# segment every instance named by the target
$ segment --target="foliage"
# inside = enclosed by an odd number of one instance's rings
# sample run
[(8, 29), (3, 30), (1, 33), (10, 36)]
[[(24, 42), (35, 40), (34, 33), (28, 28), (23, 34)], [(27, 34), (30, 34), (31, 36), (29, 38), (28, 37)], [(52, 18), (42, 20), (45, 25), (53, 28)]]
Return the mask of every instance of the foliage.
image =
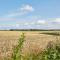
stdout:
[(25, 37), (24, 34), (25, 33), (23, 33), (20, 38), (18, 42), (18, 45), (14, 47), (13, 51), (12, 60), (21, 60), (21, 56), (22, 58), (21, 54), (21, 50), (23, 46), (24, 38)]
[(48, 46), (43, 52), (41, 56), (41, 60), (60, 60), (60, 44), (55, 44), (51, 42), (49, 42), (47, 46)]

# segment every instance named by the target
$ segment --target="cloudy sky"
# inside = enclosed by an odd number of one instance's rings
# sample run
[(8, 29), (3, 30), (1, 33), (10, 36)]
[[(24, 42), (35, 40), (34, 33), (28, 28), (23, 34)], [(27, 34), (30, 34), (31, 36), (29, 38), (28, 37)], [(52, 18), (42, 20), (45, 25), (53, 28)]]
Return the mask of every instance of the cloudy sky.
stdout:
[(0, 0), (0, 29), (28, 29), (32, 28), (35, 29), (33, 28), (40, 29), (60, 29), (60, 0)]

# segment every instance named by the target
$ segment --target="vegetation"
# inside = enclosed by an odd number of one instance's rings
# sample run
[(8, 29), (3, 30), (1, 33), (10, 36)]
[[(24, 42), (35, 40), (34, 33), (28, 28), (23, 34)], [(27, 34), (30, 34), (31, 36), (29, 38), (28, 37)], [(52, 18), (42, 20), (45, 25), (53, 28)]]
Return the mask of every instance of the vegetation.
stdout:
[(22, 59), (21, 50), (23, 46), (24, 38), (25, 37), (24, 34), (25, 33), (23, 33), (20, 38), (18, 42), (18, 45), (14, 47), (13, 51), (12, 60), (21, 60)]
[[(47, 46), (47, 48), (40, 53), (36, 55), (32, 55), (28, 56), (28, 59), (26, 56), (26, 60), (60, 60), (60, 43), (53, 43), (53, 41), (50, 41)], [(25, 59), (24, 58), (24, 60), (25, 60)]]
[(60, 60), (60, 43), (59, 42), (55, 43), (52, 41), (50, 41), (47, 45), (47, 46), (42, 52), (37, 54), (33, 54), (33, 53), (29, 55), (24, 57), (21, 55), (21, 51), (23, 46), (24, 38), (24, 34), (22, 34), (20, 39), (19, 40), (18, 45), (14, 48), (13, 52), (14, 50), (14, 53), (12, 59), (13, 60)]
[(43, 52), (41, 55), (41, 60), (60, 60), (60, 43), (56, 44), (53, 43), (52, 45), (52, 42), (48, 42), (50, 43), (46, 46), (48, 46)]
[(55, 31), (56, 32), (51, 32), (39, 33), (42, 34), (49, 35), (60, 36), (60, 34)]
[[(41, 35), (40, 32), (28, 32), (27, 33), (25, 32), (25, 33), (22, 33), (22, 35), (20, 36), (19, 40), (17, 39), (19, 37), (19, 34), (21, 34), (20, 32), (17, 33), (16, 31), (10, 31), (10, 32), (7, 31), (7, 32), (6, 31), (5, 32), (3, 31), (3, 32), (0, 32), (1, 35), (0, 35), (0, 41), (1, 43), (4, 42), (4, 45), (3, 44), (0, 45), (3, 47), (0, 49), (2, 51), (2, 53), (8, 53), (6, 54), (7, 56), (6, 56), (7, 58), (4, 58), (4, 60), (60, 60), (60, 41), (59, 42), (60, 34), (55, 32), (55, 31), (53, 33), (50, 31), (48, 32), (48, 31), (46, 32), (44, 31), (44, 32), (41, 32)], [(43, 43), (42, 45), (45, 46), (45, 42), (50, 42), (47, 45), (45, 49), (40, 52), (40, 50), (39, 50), (39, 53), (36, 53), (36, 52), (33, 53), (32, 51), (30, 55), (27, 55), (27, 56), (22, 56), (22, 53), (21, 52), (22, 52), (22, 49), (24, 45), (22, 44), (29, 39), (30, 41), (34, 40), (33, 43), (36, 42), (38, 44), (39, 41), (39, 43), (42, 42), (42, 38), (44, 42)], [(14, 44), (15, 43), (15, 46), (13, 45), (13, 53), (12, 53), (12, 56), (11, 59), (8, 59), (10, 56), (8, 52), (12, 52), (8, 50), (12, 46), (11, 44)], [(37, 48), (36, 44), (35, 44), (34, 48)], [(17, 45), (15, 41), (18, 41), (18, 44)], [(25, 36), (28, 38), (25, 38)], [(4, 40), (3, 37), (5, 37)], [(50, 41), (50, 40), (53, 40), (53, 41)], [(3, 39), (3, 41), (1, 41)], [(5, 41), (5, 39), (7, 40)], [(57, 42), (55, 42), (57, 40)], [(5, 47), (5, 49), (3, 49)], [(4, 54), (3, 56), (5, 56)], [(2, 58), (1, 60), (3, 60)], [(29, 45), (29, 44), (26, 44)], [(10, 42), (11, 41), (11, 43)], [(9, 44), (7, 45), (7, 44)], [(39, 46), (41, 45), (41, 44)], [(45, 32), (45, 33), (44, 32)], [(42, 34), (43, 33), (43, 34)], [(7, 39), (6, 39), (7, 38)], [(15, 39), (16, 39), (16, 40)], [(25, 39), (26, 39), (26, 40)], [(35, 40), (34, 39), (35, 39)], [(39, 39), (39, 40), (38, 39)], [(57, 40), (58, 39), (58, 40)], [(29, 41), (28, 42), (29, 42)], [(6, 44), (5, 43), (6, 43)], [(44, 45), (43, 44), (44, 44)], [(32, 45), (31, 45), (32, 46)], [(5, 46), (6, 46), (6, 47)], [(36, 47), (35, 46), (36, 46)], [(2, 49), (3, 49), (3, 50)], [(34, 51), (34, 50), (33, 51)], [(26, 51), (27, 52), (27, 51)], [(37, 52), (38, 52), (38, 51)], [(34, 53), (35, 53), (35, 54)], [(9, 55), (9, 56), (8, 55)]]
[[(60, 29), (9, 29), (11, 30), (7, 30), (10, 31), (60, 31)], [(4, 29), (4, 31), (5, 31), (5, 30)]]

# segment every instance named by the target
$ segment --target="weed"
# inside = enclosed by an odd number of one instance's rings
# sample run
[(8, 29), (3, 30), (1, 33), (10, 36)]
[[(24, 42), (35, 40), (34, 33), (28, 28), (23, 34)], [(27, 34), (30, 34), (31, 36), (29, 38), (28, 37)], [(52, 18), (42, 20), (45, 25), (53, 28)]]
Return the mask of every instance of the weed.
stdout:
[(24, 34), (25, 33), (23, 33), (20, 38), (18, 42), (18, 45), (14, 47), (13, 51), (12, 60), (21, 60), (22, 58), (21, 59), (22, 55), (21, 57), (21, 51), (23, 46), (24, 38), (25, 37)]

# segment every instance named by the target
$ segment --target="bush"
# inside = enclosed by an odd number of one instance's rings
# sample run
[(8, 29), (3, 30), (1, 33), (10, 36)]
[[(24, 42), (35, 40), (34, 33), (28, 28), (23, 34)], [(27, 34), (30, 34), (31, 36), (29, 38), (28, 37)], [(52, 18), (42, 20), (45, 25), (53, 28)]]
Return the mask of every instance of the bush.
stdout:
[(60, 44), (56, 43), (55, 44), (51, 41), (52, 42), (49, 42), (46, 49), (45, 49), (41, 55), (41, 60), (60, 60)]

